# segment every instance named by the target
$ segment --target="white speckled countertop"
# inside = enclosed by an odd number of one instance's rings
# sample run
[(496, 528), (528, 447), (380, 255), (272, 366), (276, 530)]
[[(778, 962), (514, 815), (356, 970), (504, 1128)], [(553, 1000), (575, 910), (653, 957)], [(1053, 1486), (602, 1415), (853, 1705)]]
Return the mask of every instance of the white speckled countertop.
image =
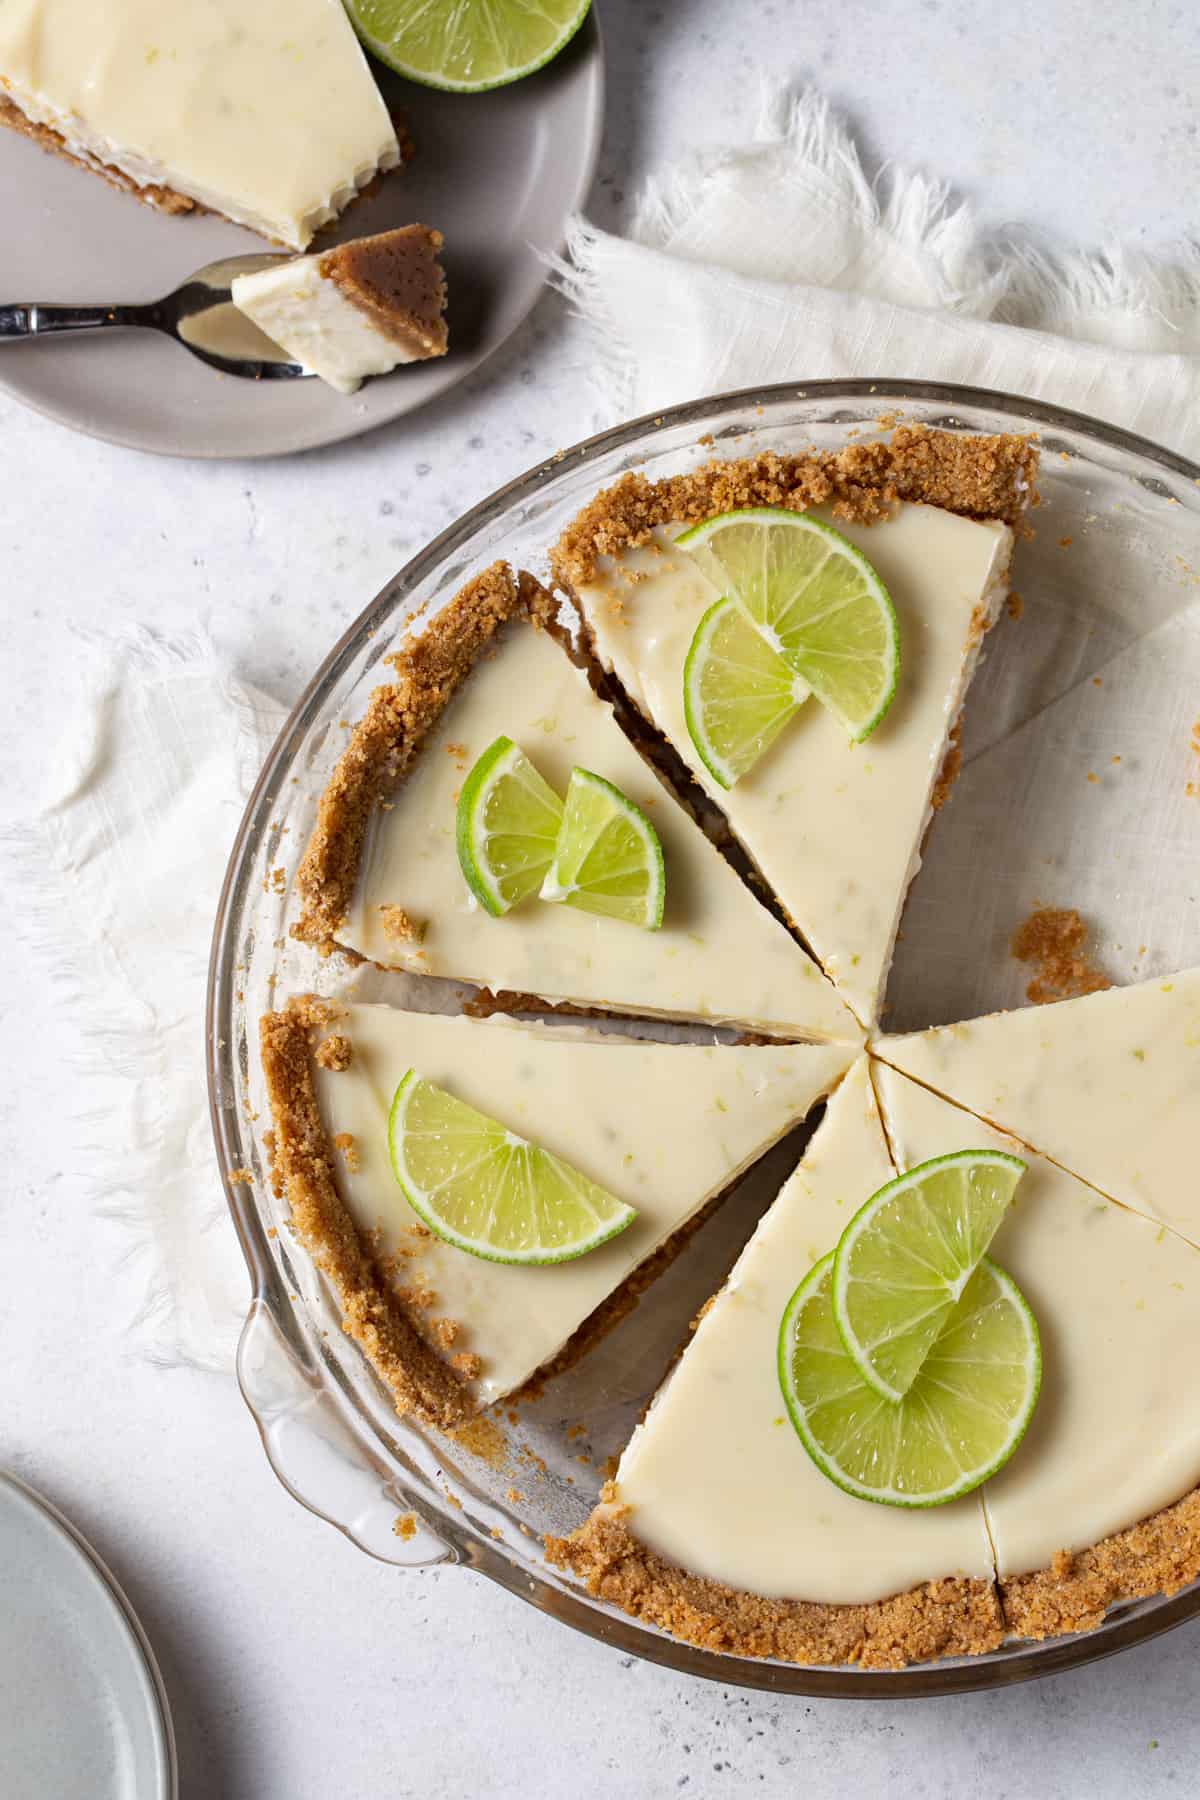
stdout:
[[(8, 954), (3, 971), (0, 1259), (8, 1274), (0, 1458), (74, 1517), (124, 1582), (160, 1655), (175, 1712), (185, 1795), (252, 1800), (525, 1796), (794, 1795), (1154, 1796), (1180, 1791), (1200, 1754), (1196, 1680), (1200, 1625), (1078, 1674), (987, 1696), (874, 1706), (778, 1699), (702, 1685), (601, 1649), (460, 1570), (410, 1575), (374, 1564), (287, 1499), (267, 1467), (249, 1416), (229, 1381), (131, 1359), (121, 1333), (133, 1301), (107, 1223), (80, 1213), (77, 1178), (57, 1158), (55, 1127), (69, 1073), (70, 1017), (29, 1034), (46, 1001), (38, 968)], [(60, 684), (66, 620), (149, 621), (170, 632), (201, 619), (252, 680), (288, 700), (341, 629), (403, 560), (462, 509), (594, 423), (575, 365), (580, 338), (550, 295), (515, 339), (476, 379), (414, 419), (336, 451), (266, 465), (169, 464), (82, 440), (0, 399), (0, 540), (4, 547), (0, 821), (21, 816), (21, 794), (36, 790)], [(592, 216), (619, 225), (642, 173), (689, 145), (745, 136), (762, 67), (815, 80), (850, 114), (868, 150), (955, 177), (991, 223), (1017, 219), (1086, 245), (1111, 237), (1151, 249), (1196, 226), (1200, 14), (1193, 5), (1150, 0), (1128, 13), (1071, 0), (1016, 0), (992, 10), (961, 0), (858, 0), (854, 6), (602, 0), (611, 67), (607, 135)]]

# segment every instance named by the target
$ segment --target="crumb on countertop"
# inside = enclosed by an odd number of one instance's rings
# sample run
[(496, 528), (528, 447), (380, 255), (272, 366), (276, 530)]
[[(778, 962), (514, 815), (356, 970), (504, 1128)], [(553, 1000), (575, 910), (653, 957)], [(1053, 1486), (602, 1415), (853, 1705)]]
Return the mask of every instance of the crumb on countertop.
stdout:
[(1036, 908), (1017, 929), (1011, 941), (1012, 954), (1020, 961), (1034, 965), (1034, 972), (1026, 989), (1027, 1000), (1036, 1005), (1084, 995), (1109, 988), (1112, 984), (1093, 961), (1088, 946), (1088, 929), (1078, 910), (1062, 908)]

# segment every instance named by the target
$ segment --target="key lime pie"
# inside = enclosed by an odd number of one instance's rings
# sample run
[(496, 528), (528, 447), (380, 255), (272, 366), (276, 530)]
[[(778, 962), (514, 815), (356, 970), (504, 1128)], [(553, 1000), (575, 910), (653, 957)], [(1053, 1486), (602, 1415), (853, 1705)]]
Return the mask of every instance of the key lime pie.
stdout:
[(0, 8), (0, 119), (165, 211), (178, 212), (203, 206), (295, 250), (304, 250), (320, 226), (335, 218), (371, 179), (401, 161), (396, 132), (340, 0), (205, 0), (205, 4), (164, 5), (152, 0), (6, 0)]
[[(710, 1651), (886, 1669), (1094, 1627), (1115, 1603), (1175, 1590), (1200, 1576), (1200, 1421), (1188, 1381), (1200, 1353), (1200, 1212), (1191, 1196), (1200, 1129), (1200, 988), (1196, 972), (900, 1038), (875, 1026), (905, 893), (956, 766), (959, 716), (1032, 494), (1037, 452), (1028, 440), (904, 430), (831, 456), (759, 455), (651, 483), (633, 473), (582, 511), (551, 554), (557, 595), (499, 562), (410, 625), (327, 784), (297, 877), (299, 939), (324, 954), (329, 987), (347, 963), (470, 984), (465, 1017), (340, 998), (293, 998), (261, 1026), (278, 1191), (395, 1404), (442, 1428), (562, 1371), (631, 1308), (747, 1166), (819, 1104), (825, 1109), (799, 1163), (701, 1315), (649, 1405), (591, 1515), (546, 1553), (605, 1602)], [(663, 1043), (636, 1038), (629, 1016), (653, 1020)]]

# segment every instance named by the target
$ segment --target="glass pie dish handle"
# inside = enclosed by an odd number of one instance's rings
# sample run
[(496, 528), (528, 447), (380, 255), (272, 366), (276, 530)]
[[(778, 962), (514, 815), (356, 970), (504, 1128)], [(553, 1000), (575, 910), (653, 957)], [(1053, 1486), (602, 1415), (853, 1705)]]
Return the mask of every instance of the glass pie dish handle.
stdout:
[(337, 1527), (353, 1542), (377, 1560), (408, 1568), (422, 1568), (460, 1560), (455, 1550), (429, 1526), (419, 1502), (380, 1466), (372, 1467), (341, 1415), (333, 1395), (286, 1337), (268, 1305), (260, 1297), (253, 1302), (239, 1341), (237, 1369), (240, 1388), (257, 1424), (270, 1465), (285, 1488), (310, 1511)]

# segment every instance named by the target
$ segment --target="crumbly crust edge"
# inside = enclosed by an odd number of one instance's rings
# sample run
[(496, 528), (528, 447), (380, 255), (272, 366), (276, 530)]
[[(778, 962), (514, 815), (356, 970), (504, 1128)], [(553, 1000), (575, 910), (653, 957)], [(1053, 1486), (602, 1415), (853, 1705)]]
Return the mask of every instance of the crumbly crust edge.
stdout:
[(941, 1657), (984, 1654), (1008, 1639), (1040, 1640), (1096, 1630), (1114, 1605), (1158, 1595), (1171, 1596), (1200, 1577), (1200, 1487), (1144, 1520), (1078, 1552), (1059, 1551), (1047, 1568), (994, 1582), (949, 1577), (865, 1606), (843, 1606), (764, 1598), (682, 1570), (642, 1543), (629, 1525), (630, 1514), (611, 1483), (591, 1517), (570, 1537), (547, 1539), (547, 1560), (581, 1578), (591, 1594), (706, 1650), (810, 1664), (855, 1663), (865, 1668), (896, 1668)]
[(646, 543), (655, 528), (670, 523), (688, 524), (744, 507), (775, 506), (801, 512), (819, 504), (829, 506), (836, 517), (867, 524), (886, 518), (898, 501), (925, 503), (968, 517), (1002, 521), (1020, 533), (1027, 509), (1036, 502), (1037, 446), (1030, 437), (1016, 434), (964, 435), (929, 428), (900, 426), (886, 440), (850, 445), (836, 453), (782, 454), (765, 451), (753, 458), (712, 462), (692, 472), (654, 481), (632, 471), (596, 496), (566, 527), (550, 554), (554, 576), (570, 589), (593, 580), (599, 560)]
[(114, 166), (78, 154), (69, 148), (63, 136), (51, 126), (31, 120), (15, 102), (0, 92), (0, 125), (31, 139), (44, 149), (98, 176), (115, 189), (128, 194), (159, 211), (174, 215), (207, 211), (199, 202), (167, 186), (153, 185), (141, 186)]
[(383, 1282), (338, 1191), (334, 1175), (333, 1150), (320, 1115), (312, 1069), (311, 1029), (334, 1021), (337, 1009), (305, 996), (260, 1020), (260, 1049), (274, 1129), (272, 1171), (276, 1194), (288, 1202), (293, 1230), (332, 1287), (342, 1311), (342, 1329), (359, 1345), (394, 1398), (399, 1413), (414, 1411), (445, 1430), (462, 1423), (477, 1410), (468, 1387), (421, 1336)]
[(1008, 1629), (1017, 1636), (1038, 1640), (1066, 1633), (1090, 1631), (1098, 1627), (1113, 1604), (1162, 1594), (1170, 1596), (1200, 1577), (1200, 1488), (1196, 1488), (1172, 1505), (1086, 1549), (1074, 1553), (1059, 1551), (1047, 1568), (1000, 1582), (1001, 1599)]
[(393, 681), (375, 689), (321, 796), (316, 824), (299, 867), (297, 881), (302, 913), (291, 934), (327, 955), (337, 947), (336, 936), (352, 900), (371, 812), (402, 784), (432, 730), (500, 629), (515, 615), (533, 610), (532, 584), (516, 577), (508, 565), (499, 560), (474, 577), (416, 633), (407, 633), (398, 650), (386, 659), (395, 672)]
[(1002, 1644), (1006, 1631), (997, 1593), (989, 1579), (949, 1578), (930, 1582), (889, 1599), (863, 1605), (838, 1605), (758, 1596), (685, 1571), (643, 1545), (630, 1528), (627, 1509), (609, 1497), (571, 1537), (547, 1539), (546, 1554), (551, 1564), (580, 1576), (591, 1594), (704, 1650), (811, 1665), (848, 1665), (884, 1670), (944, 1657), (985, 1654)]
[(354, 244), (339, 246), (322, 254), (318, 265), (319, 273), (331, 280), (341, 293), (366, 316), (380, 334), (416, 354), (419, 359), (437, 358), (446, 354), (449, 338), (445, 309), (447, 301), (446, 279), (438, 258), (445, 241), (440, 231), (423, 225), (416, 224), (400, 228), (397, 235), (423, 239), (429, 249), (436, 274), (435, 293), (439, 315), (433, 320), (420, 318), (408, 309), (393, 304), (376, 284), (345, 268), (345, 253), (355, 248)]

